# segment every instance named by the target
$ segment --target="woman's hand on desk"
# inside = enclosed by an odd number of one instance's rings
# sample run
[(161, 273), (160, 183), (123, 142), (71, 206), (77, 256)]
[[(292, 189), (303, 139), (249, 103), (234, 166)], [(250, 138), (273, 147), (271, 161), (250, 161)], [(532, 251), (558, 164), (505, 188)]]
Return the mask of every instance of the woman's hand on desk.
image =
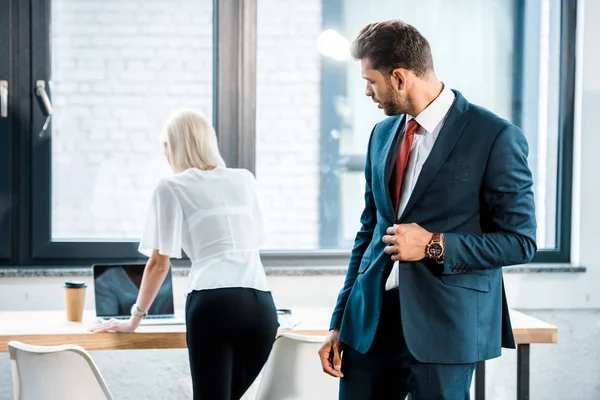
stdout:
[(140, 322), (137, 317), (133, 317), (128, 320), (121, 320), (111, 319), (108, 321), (99, 325), (93, 327), (88, 330), (93, 333), (110, 332), (134, 332), (137, 328), (139, 326)]

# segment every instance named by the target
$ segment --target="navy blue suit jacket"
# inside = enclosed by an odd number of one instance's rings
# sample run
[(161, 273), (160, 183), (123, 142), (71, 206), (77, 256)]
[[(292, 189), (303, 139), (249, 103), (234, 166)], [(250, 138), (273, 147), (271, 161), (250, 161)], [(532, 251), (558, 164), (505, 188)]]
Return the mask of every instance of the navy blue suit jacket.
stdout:
[(389, 181), (405, 119), (403, 115), (389, 117), (376, 125), (370, 137), (365, 169), (366, 185), (364, 210), (361, 217), (361, 228), (356, 237), (344, 285), (339, 295), (331, 322), (331, 329), (340, 329), (340, 341), (365, 354), (373, 343), (381, 311), (385, 283), (393, 264), (382, 240), (387, 228), (396, 223), (417, 223), (429, 231), (444, 233), (446, 247), (443, 265), (428, 258), (418, 262), (399, 262), (399, 289), (402, 325), (406, 342), (412, 355), (421, 362), (446, 364), (471, 363), (496, 357), (501, 354), (501, 347), (515, 347), (505, 294), (501, 267), (529, 262), (536, 251), (536, 226), (531, 172), (528, 166), (528, 144), (520, 129), (485, 109), (468, 102), (458, 91), (454, 91), (456, 97), (434, 146), (422, 169), (407, 205), (399, 220), (394, 214), (389, 192)]

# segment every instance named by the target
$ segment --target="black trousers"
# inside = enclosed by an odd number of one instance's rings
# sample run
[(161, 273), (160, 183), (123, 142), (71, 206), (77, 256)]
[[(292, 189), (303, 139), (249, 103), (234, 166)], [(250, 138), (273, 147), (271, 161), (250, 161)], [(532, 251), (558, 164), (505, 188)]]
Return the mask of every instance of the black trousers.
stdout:
[(404, 400), (409, 392), (414, 400), (468, 400), (472, 377), (476, 364), (428, 364), (417, 361), (409, 351), (404, 338), (400, 316), (399, 294), (397, 289), (384, 293), (384, 302), (374, 343), (366, 354), (361, 354), (347, 345), (342, 354), (342, 372), (345, 376), (340, 381), (339, 400)]
[(278, 326), (277, 314), (271, 293), (247, 288), (223, 288), (217, 289), (194, 291), (188, 294), (186, 304), (186, 321), (187, 331), (186, 335), (195, 400), (238, 400), (254, 381), (267, 360), (275, 340)]

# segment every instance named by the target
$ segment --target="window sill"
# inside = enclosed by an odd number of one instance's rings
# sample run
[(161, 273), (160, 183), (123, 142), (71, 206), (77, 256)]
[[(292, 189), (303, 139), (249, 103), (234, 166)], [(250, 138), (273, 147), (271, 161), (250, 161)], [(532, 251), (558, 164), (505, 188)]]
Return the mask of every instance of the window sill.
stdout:
[[(291, 267), (283, 267), (269, 266), (265, 268), (268, 276), (307, 276), (330, 275), (345, 275), (347, 268), (338, 266), (310, 267), (295, 266)], [(586, 273), (586, 267), (582, 266), (577, 266), (569, 264), (527, 264), (508, 267), (503, 268), (503, 273), (565, 273)]]
[[(67, 277), (71, 278), (92, 276), (92, 270), (89, 266), (81, 267), (58, 267), (54, 268), (42, 267), (0, 267), (0, 278), (43, 277)], [(345, 275), (347, 268), (340, 266), (326, 266), (322, 267), (316, 266), (297, 266), (285, 267), (267, 266), (265, 268), (268, 276), (334, 276)], [(586, 272), (586, 267), (567, 264), (529, 264), (519, 266), (507, 267), (503, 269), (504, 273), (582, 273)], [(173, 267), (173, 274), (176, 276), (188, 276), (188, 267)]]

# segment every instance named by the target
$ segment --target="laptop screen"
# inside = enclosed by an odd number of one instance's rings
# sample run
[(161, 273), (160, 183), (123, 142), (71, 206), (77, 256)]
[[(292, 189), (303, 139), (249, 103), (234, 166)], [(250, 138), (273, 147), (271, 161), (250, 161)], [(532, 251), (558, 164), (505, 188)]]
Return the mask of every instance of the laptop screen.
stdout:
[[(129, 317), (131, 308), (137, 300), (145, 264), (117, 264), (107, 265), (97, 264), (93, 266), (96, 313), (98, 317)], [(157, 315), (165, 316), (174, 314), (172, 279), (171, 270), (169, 270), (168, 274), (148, 312), (149, 316)]]

